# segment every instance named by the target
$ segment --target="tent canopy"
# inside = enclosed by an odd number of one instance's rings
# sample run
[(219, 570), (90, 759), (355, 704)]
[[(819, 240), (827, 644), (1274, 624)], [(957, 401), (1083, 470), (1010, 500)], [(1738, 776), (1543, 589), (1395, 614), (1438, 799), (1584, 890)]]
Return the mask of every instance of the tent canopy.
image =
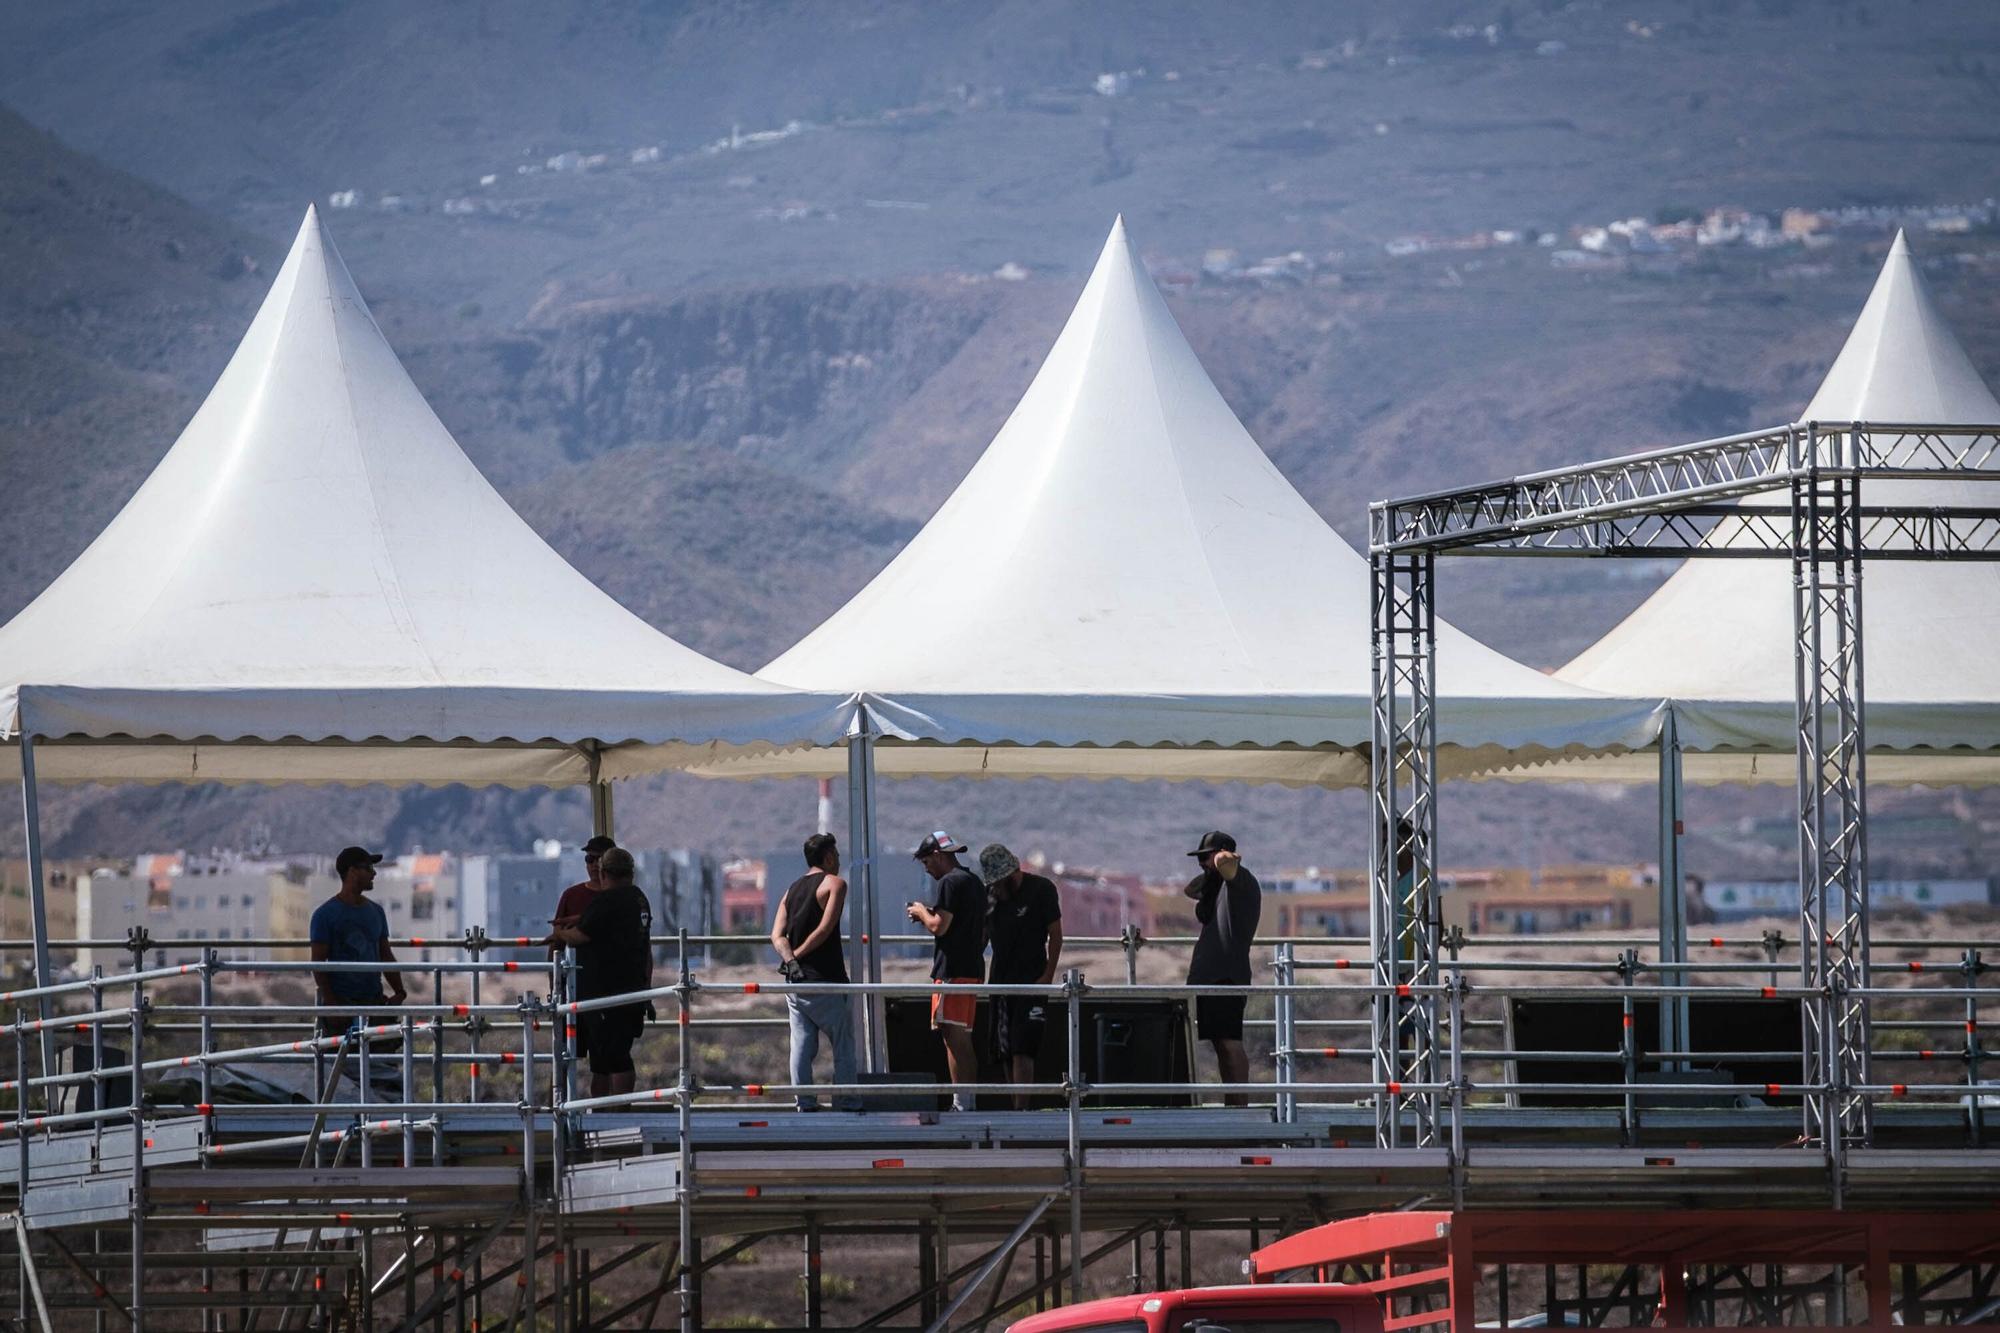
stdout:
[(844, 697), (791, 691), (712, 661), (651, 628), (572, 568), (518, 517), (456, 446), (390, 348), (311, 210), (238, 350), (183, 434), (116, 518), (55, 582), (0, 631), (0, 732), (38, 736), (38, 777), (74, 781), (358, 781), (559, 784), (617, 776), (735, 747), (837, 740), (853, 713)]
[[(1597, 689), (1672, 698), (1684, 747), (1709, 753), (1687, 755), (1690, 780), (1795, 780), (1790, 759), (1773, 762), (1770, 752), (1793, 751), (1794, 704), (1792, 572), (1788, 560), (1689, 560), (1628, 618), (1557, 673), (1564, 680)], [(2000, 625), (2000, 564), (1865, 560), (1862, 605), (1868, 738), (1870, 779), (1945, 783), (2000, 781)], [(1853, 331), (1800, 421), (2000, 426), (2000, 406), (1938, 310), (1903, 237), (1899, 233)], [(1992, 505), (2000, 501), (2000, 485), (1978, 481), (1878, 479), (1864, 483), (1864, 504)], [(1565, 763), (1532, 776), (1607, 778), (1620, 769), (1642, 778), (1641, 761), (1615, 759)], [(1727, 543), (1733, 530), (1725, 523), (1709, 539)]]
[[(798, 688), (866, 692), (871, 715), (886, 737), (876, 761), (886, 775), (1204, 778), (1338, 784), (1366, 782), (1371, 680), (1369, 567), (1295, 491), (1240, 424), (1207, 375), (1130, 247), (1121, 221), (1114, 228), (1068, 322), (1011, 417), (957, 489), (898, 557), (844, 607), (759, 674)], [(1440, 742), (1456, 752), (1647, 744), (1653, 707), (1606, 698), (1551, 679), (1440, 625)], [(787, 754), (716, 766), (731, 776), (836, 771), (837, 755)]]

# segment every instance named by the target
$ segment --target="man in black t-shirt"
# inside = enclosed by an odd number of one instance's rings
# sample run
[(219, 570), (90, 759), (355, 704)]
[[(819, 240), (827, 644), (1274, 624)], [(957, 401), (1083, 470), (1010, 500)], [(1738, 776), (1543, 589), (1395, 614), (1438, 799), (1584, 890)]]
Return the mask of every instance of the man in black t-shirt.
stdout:
[[(993, 950), (988, 981), (995, 984), (1053, 984), (1063, 942), (1060, 899), (1056, 884), (1043, 876), (1025, 873), (1009, 848), (995, 842), (979, 853), (980, 875), (988, 891), (988, 933)], [(991, 1053), (1008, 1081), (1017, 1085), (1032, 1084), (1046, 1018), (1047, 1000), (1032, 996), (995, 996), (989, 1002)], [(1016, 1109), (1027, 1109), (1028, 1093), (1016, 1092), (1012, 1097)]]
[[(605, 852), (599, 865), (606, 887), (592, 898), (574, 925), (556, 928), (546, 943), (576, 945), (579, 955), (578, 1000), (589, 1000), (650, 989), (652, 985), (651, 912), (645, 893), (634, 884), (636, 865), (629, 850), (614, 848)], [(606, 1096), (633, 1091), (636, 1076), (631, 1050), (644, 1025), (648, 1004), (644, 1002), (594, 1009), (579, 1013), (577, 1027), (587, 1039), (591, 1069), (591, 1096)]]
[[(1250, 952), (1261, 914), (1261, 885), (1241, 863), (1235, 840), (1224, 831), (1204, 833), (1196, 849), (1188, 853), (1201, 868), (1184, 889), (1185, 896), (1195, 901), (1200, 930), (1191, 958), (1186, 980), (1190, 986), (1248, 986), (1252, 980)], [(1196, 1036), (1214, 1046), (1221, 1083), (1239, 1085), (1249, 1082), (1249, 1062), (1243, 1039), (1247, 995), (1205, 995), (1196, 997)], [(1229, 1091), (1224, 1096), (1225, 1105), (1248, 1106), (1248, 1091)]]
[[(935, 942), (932, 979), (942, 987), (982, 983), (986, 892), (978, 879), (957, 862), (957, 855), (967, 849), (941, 829), (923, 838), (913, 855), (936, 881), (936, 897), (930, 906), (914, 901), (906, 906), (906, 915), (933, 936)], [(958, 1085), (977, 1081), (977, 1063), (971, 1036), (977, 1008), (977, 995), (940, 989), (932, 997), (931, 1024), (944, 1042), (951, 1081)], [(961, 1092), (954, 1097), (954, 1110), (973, 1110), (973, 1095)]]

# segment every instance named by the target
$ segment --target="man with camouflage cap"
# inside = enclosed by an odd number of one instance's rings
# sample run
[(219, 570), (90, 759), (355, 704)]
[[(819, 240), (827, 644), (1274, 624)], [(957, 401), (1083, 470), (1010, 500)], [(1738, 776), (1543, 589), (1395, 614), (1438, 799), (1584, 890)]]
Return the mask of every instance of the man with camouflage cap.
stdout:
[[(980, 985), (984, 962), (985, 893), (978, 879), (957, 861), (957, 855), (968, 849), (943, 830), (936, 830), (922, 840), (913, 854), (935, 881), (936, 900), (928, 905), (914, 901), (906, 904), (906, 915), (936, 940), (931, 978), (940, 988), (932, 996), (931, 1025), (944, 1044), (950, 1080), (954, 1085), (977, 1083), (978, 1071), (972, 1033), (978, 1000), (976, 992), (956, 991), (956, 987)], [(959, 1091), (953, 1097), (953, 1110), (974, 1110), (974, 1094)]]
[[(993, 984), (1053, 984), (1063, 944), (1060, 897), (1056, 886), (1049, 878), (1024, 871), (1015, 855), (1003, 844), (993, 843), (979, 853), (980, 876), (988, 892), (988, 931), (992, 952), (988, 981)], [(1006, 1080), (1016, 1085), (1032, 1084), (1045, 1025), (1047, 1000), (1033, 996), (995, 996), (989, 1000), (989, 1033), (991, 1054)], [(1016, 1110), (1027, 1109), (1028, 1093), (1019, 1090), (1012, 1095)]]

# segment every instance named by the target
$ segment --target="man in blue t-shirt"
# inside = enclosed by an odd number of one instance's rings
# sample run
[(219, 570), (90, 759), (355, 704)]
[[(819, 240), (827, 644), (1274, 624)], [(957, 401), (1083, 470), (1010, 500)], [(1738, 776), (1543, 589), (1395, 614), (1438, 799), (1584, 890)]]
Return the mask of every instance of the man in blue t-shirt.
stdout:
[[(376, 865), (384, 858), (355, 845), (340, 851), (334, 866), (342, 884), (338, 892), (315, 910), (310, 923), (311, 959), (315, 962), (394, 962), (386, 916), (379, 905), (363, 897), (373, 887)], [(323, 1036), (339, 1036), (365, 1016), (361, 1010), (401, 1003), (407, 995), (399, 971), (344, 969), (314, 972), (319, 1006), (356, 1008), (354, 1013), (323, 1013), (318, 1023)]]

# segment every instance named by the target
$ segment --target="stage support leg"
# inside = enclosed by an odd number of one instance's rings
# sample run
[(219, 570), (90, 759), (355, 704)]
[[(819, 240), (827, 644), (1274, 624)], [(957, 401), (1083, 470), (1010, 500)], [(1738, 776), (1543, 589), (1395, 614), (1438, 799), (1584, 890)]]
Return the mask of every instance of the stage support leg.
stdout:
[(1868, 1325), (1872, 1328), (1888, 1328), (1893, 1326), (1891, 1271), (1885, 1236), (1881, 1235), (1878, 1228), (1871, 1226), (1864, 1278), (1867, 1293)]
[(1686, 1327), (1690, 1318), (1685, 1268), (1678, 1259), (1669, 1257), (1663, 1264), (1661, 1273), (1663, 1322), (1666, 1327)]
[(822, 1280), (822, 1242), (820, 1225), (817, 1215), (808, 1214), (804, 1240), (805, 1256), (805, 1268), (804, 1279), (807, 1329), (818, 1330), (822, 1327), (823, 1314)]

